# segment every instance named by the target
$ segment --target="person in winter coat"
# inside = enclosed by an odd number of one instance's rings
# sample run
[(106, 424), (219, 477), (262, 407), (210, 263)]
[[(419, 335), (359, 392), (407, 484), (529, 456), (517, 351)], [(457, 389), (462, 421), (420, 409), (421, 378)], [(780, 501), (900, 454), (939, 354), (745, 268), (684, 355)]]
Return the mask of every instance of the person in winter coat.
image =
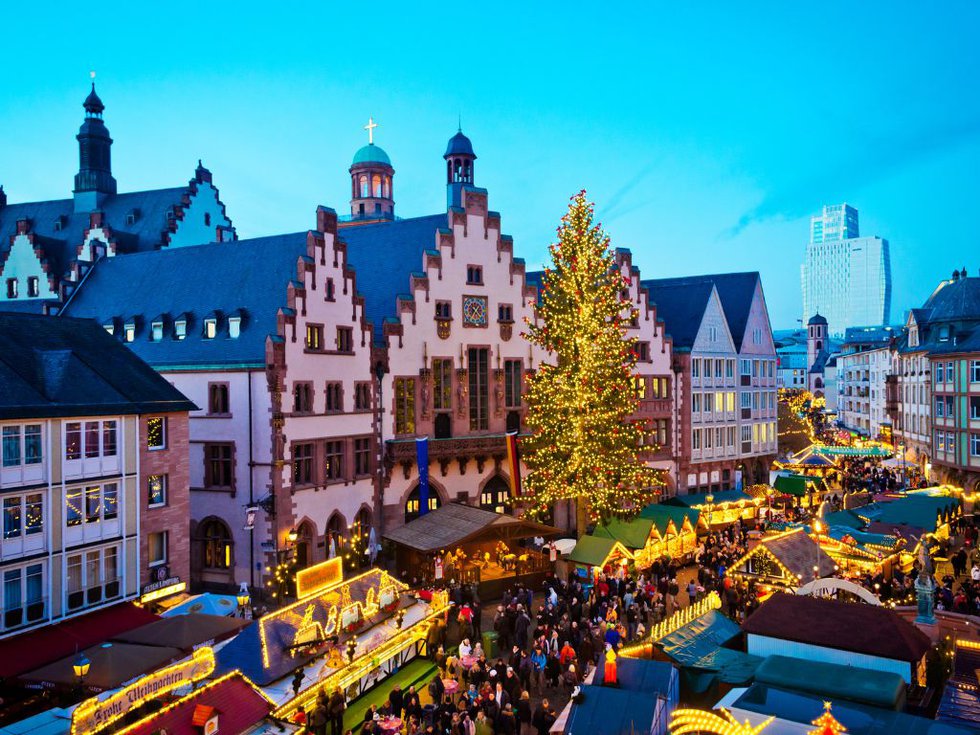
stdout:
[(336, 687), (329, 697), (327, 705), (327, 713), (331, 726), (331, 735), (340, 735), (343, 731), (343, 716), (346, 705), (345, 698), (340, 688)]

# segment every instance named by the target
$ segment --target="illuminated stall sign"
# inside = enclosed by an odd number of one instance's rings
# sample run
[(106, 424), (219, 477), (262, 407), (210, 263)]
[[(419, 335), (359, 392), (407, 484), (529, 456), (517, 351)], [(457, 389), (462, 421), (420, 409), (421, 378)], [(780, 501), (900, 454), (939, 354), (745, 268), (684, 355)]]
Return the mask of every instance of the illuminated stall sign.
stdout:
[(302, 598), (314, 595), (320, 591), (341, 582), (343, 578), (342, 557), (336, 557), (297, 572), (296, 581), (297, 597)]
[(135, 682), (104, 699), (94, 697), (84, 701), (74, 710), (71, 722), (70, 735), (91, 735), (123, 717), (132, 709), (173, 690), (208, 677), (215, 669), (214, 649), (207, 647), (195, 650), (191, 658), (142, 677)]

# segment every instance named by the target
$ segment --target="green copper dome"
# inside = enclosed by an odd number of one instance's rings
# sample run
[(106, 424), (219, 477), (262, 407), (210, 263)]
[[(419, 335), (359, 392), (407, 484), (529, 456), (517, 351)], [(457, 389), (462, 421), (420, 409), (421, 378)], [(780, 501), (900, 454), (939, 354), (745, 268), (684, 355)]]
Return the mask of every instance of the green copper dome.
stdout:
[(374, 163), (378, 163), (390, 166), (390, 159), (384, 150), (375, 144), (371, 143), (359, 149), (355, 154), (353, 158), (352, 165)]

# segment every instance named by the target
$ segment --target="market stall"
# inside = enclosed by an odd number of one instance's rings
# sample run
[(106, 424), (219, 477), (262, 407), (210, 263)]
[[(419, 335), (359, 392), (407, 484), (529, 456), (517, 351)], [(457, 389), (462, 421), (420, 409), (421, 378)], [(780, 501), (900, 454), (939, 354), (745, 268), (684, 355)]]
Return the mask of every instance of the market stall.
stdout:
[(744, 522), (750, 522), (757, 519), (758, 509), (766, 503), (764, 497), (755, 497), (741, 490), (732, 489), (719, 491), (715, 493), (696, 493), (675, 496), (665, 500), (665, 504), (694, 509), (701, 512), (701, 517), (706, 525), (712, 527), (728, 525), (740, 519)]
[(559, 529), (543, 524), (458, 503), (448, 503), (386, 534), (384, 538), (395, 545), (397, 569), (410, 570), (425, 583), (438, 583), (447, 580), (479, 585), (480, 598), (489, 599), (497, 597), (519, 577), (532, 584), (543, 579), (553, 568), (548, 553), (533, 548), (529, 542), (536, 537), (547, 539), (561, 535)]
[(621, 542), (609, 537), (586, 535), (580, 538), (568, 558), (570, 575), (577, 576), (584, 584), (592, 585), (600, 573), (614, 574), (619, 570), (628, 566), (633, 560), (632, 554)]

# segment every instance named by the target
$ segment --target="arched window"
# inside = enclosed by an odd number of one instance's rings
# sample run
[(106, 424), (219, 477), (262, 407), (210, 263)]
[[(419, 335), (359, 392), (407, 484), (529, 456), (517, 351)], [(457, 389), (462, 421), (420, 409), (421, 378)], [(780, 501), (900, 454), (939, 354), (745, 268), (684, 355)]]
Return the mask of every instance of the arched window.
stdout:
[(816, 343), (816, 350), (819, 351), (822, 349), (822, 340), (817, 340)]
[(205, 569), (229, 569), (232, 565), (232, 551), (233, 543), (229, 529), (223, 521), (216, 519), (211, 519), (204, 522), (202, 529), (204, 552), (203, 556)]
[(315, 531), (312, 526), (308, 521), (304, 521), (297, 529), (298, 536), (295, 546), (295, 560), (297, 569), (301, 569), (305, 568), (311, 564), (313, 560), (314, 539)]
[(368, 180), (368, 176), (365, 174), (361, 174), (359, 177), (359, 181), (360, 197), (368, 197), (370, 194)]
[[(420, 491), (417, 484), (410, 494), (405, 505), (405, 522), (407, 523), (417, 518), (419, 514)], [(430, 511), (438, 509), (441, 505), (441, 500), (436, 490), (430, 484), (429, 491), (428, 507)]]
[(819, 389), (823, 388), (823, 382), (821, 378), (817, 377), (815, 380), (815, 388)]
[(383, 198), (391, 198), (391, 176), (385, 176), (383, 180)]
[(490, 480), (484, 487), (481, 493), (480, 502), (480, 507), (484, 509), (499, 513), (503, 513), (507, 512), (510, 502), (510, 489), (506, 481), (498, 475)]

